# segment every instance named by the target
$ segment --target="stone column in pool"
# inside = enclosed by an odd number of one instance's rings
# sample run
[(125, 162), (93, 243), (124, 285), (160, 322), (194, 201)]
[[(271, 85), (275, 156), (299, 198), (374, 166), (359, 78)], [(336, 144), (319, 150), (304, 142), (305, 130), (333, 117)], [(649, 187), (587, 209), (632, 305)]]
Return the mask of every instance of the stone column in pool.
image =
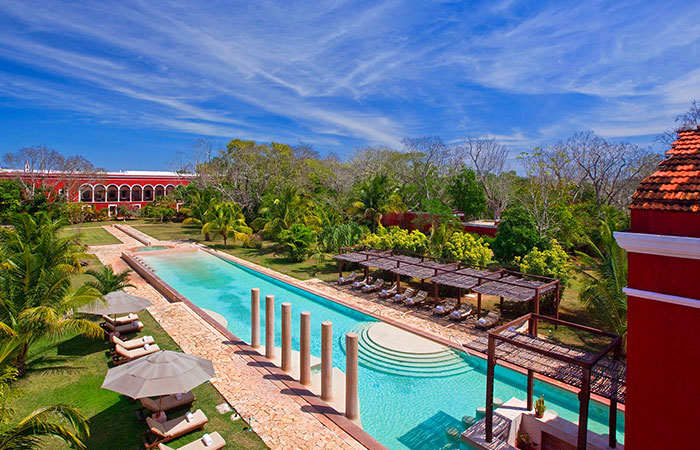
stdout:
[(310, 312), (306, 311), (302, 311), (300, 319), (300, 383), (305, 386), (309, 386), (311, 382), (310, 355)]
[(358, 337), (357, 333), (346, 333), (346, 388), (345, 415), (348, 419), (353, 420), (357, 419), (359, 415), (358, 382)]
[(291, 333), (291, 303), (285, 302), (281, 304), (282, 314), (282, 342), (281, 369), (286, 372), (290, 372), (292, 369), (292, 353), (291, 344), (292, 340)]
[(321, 387), (321, 400), (328, 401), (332, 400), (333, 394), (332, 372), (333, 368), (332, 361), (332, 349), (333, 341), (332, 322), (328, 321), (324, 321), (322, 324), (322, 346)]
[(260, 290), (257, 288), (253, 288), (251, 291), (251, 345), (254, 349), (258, 349), (260, 346)]
[(266, 334), (265, 341), (265, 357), (271, 360), (275, 358), (275, 346), (274, 339), (275, 335), (274, 312), (274, 295), (268, 295), (265, 299), (266, 318), (265, 319)]

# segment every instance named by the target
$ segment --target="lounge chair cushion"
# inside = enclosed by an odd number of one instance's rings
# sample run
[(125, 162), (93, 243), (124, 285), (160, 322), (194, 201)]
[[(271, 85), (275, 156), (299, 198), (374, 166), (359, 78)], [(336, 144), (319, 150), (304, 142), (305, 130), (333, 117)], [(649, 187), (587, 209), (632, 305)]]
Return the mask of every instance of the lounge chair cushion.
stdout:
[(151, 411), (156, 412), (160, 410), (167, 411), (192, 403), (195, 399), (194, 394), (187, 392), (179, 400), (173, 395), (164, 396), (162, 401), (158, 398), (142, 398), (140, 401), (143, 407)]
[(142, 347), (146, 344), (154, 344), (154, 340), (152, 336), (145, 336), (125, 341), (121, 340), (118, 336), (112, 335), (111, 340), (113, 344), (118, 345), (127, 350), (131, 350), (140, 347)]
[(157, 344), (151, 345), (147, 344), (145, 345), (149, 345), (148, 348), (143, 347), (130, 350), (125, 349), (119, 345), (116, 345), (115, 352), (117, 355), (125, 358), (130, 360), (134, 359), (156, 352), (160, 350)]
[[(226, 443), (222, 436), (218, 432), (214, 432), (209, 434), (209, 436), (212, 440), (212, 444), (207, 446), (203, 442), (201, 438), (194, 441), (181, 447), (177, 450), (216, 450), (223, 448), (226, 444)], [(159, 444), (158, 447), (159, 450), (176, 450), (175, 449), (164, 444)]]
[(192, 414), (193, 418), (191, 421), (187, 421), (187, 414), (173, 419), (169, 420), (164, 423), (158, 422), (150, 417), (146, 418), (147, 425), (148, 425), (151, 432), (162, 437), (168, 438), (180, 436), (202, 427), (208, 422), (208, 419), (201, 409), (199, 409), (193, 413), (187, 413)]

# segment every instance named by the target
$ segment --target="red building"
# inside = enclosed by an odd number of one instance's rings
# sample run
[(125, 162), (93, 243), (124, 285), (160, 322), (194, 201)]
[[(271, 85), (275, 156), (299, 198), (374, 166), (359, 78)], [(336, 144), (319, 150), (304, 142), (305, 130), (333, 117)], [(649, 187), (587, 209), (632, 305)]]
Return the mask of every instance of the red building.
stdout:
[(72, 202), (79, 202), (97, 209), (109, 208), (110, 215), (116, 213), (118, 207), (124, 205), (134, 208), (140, 208), (160, 197), (171, 194), (178, 185), (188, 185), (191, 176), (171, 172), (149, 171), (103, 172), (89, 174), (41, 173), (32, 171), (1, 170), (0, 174), (1, 178), (18, 178), (30, 186), (47, 188), (59, 196), (63, 196)]
[[(382, 216), (382, 225), (386, 227), (393, 226), (397, 226), (411, 231), (417, 229), (422, 232), (429, 233), (431, 226), (431, 217), (428, 213), (408, 211), (403, 213), (389, 213)], [(457, 211), (454, 216), (462, 223), (463, 231), (480, 235), (495, 237), (498, 229), (498, 225), (496, 221), (487, 220), (471, 221), (467, 222), (463, 213)]]
[(696, 427), (698, 415), (696, 403), (700, 397), (700, 221), (700, 128), (681, 132), (655, 173), (643, 180), (633, 197), (631, 208), (631, 232), (615, 233), (618, 244), (628, 252), (629, 268), (627, 294), (628, 301), (627, 390), (625, 444), (629, 449), (700, 448)]

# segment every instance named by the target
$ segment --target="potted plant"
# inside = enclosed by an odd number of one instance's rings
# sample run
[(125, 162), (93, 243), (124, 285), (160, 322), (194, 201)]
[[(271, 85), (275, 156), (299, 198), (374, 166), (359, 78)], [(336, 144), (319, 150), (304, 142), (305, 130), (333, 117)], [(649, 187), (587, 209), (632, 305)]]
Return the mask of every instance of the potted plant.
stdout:
[(516, 447), (521, 450), (534, 450), (537, 445), (532, 439), (526, 432), (518, 432), (516, 442)]
[(535, 412), (535, 416), (538, 418), (542, 418), (547, 407), (546, 407), (544, 399), (544, 395), (541, 395), (539, 399), (535, 402), (535, 406), (534, 408)]

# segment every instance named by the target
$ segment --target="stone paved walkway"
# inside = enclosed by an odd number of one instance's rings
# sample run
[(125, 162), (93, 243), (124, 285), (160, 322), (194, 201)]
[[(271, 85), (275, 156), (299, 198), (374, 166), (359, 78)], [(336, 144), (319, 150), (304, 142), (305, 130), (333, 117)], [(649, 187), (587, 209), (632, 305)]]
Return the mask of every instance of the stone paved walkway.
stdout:
[[(286, 388), (281, 382), (272, 379), (266, 371), (258, 366), (237, 347), (184, 304), (169, 302), (136, 273), (131, 278), (135, 293), (152, 301), (154, 305), (147, 309), (184, 352), (212, 360), (218, 376), (212, 383), (225, 398), (252, 427), (268, 446), (275, 449), (363, 449), (360, 444), (324, 417), (306, 412), (302, 409), (307, 405), (302, 399), (283, 393)], [(105, 229), (124, 243), (116, 245), (94, 246), (89, 249), (103, 264), (110, 265), (118, 272), (127, 268), (120, 256), (122, 252), (141, 245), (140, 243), (114, 227), (106, 225)], [(175, 247), (192, 246), (188, 244), (169, 243)]]

